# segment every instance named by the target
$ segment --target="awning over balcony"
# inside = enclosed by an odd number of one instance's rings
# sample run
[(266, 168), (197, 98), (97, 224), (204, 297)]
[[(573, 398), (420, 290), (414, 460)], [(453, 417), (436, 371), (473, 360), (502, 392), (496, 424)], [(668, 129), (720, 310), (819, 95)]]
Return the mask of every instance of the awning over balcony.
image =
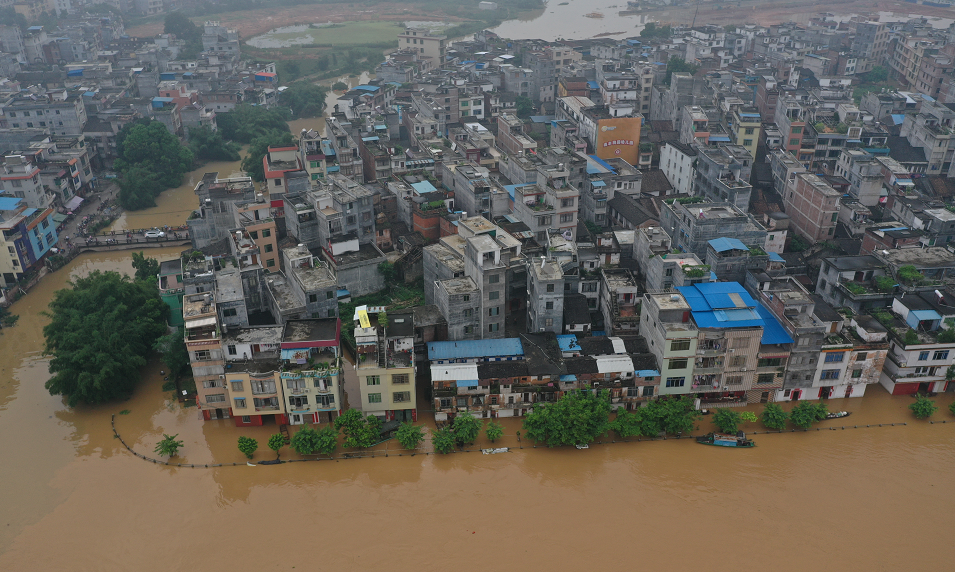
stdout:
[(185, 322), (185, 329), (191, 329), (199, 327), (214, 325), (216, 324), (216, 317), (209, 317)]

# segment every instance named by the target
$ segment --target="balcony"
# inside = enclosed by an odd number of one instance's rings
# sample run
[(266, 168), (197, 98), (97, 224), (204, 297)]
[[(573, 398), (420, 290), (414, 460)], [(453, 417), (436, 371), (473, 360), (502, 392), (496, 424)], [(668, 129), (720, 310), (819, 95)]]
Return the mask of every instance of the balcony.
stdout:
[(262, 412), (279, 411), (279, 405), (264, 405), (262, 406), (256, 406), (255, 409), (256, 412)]

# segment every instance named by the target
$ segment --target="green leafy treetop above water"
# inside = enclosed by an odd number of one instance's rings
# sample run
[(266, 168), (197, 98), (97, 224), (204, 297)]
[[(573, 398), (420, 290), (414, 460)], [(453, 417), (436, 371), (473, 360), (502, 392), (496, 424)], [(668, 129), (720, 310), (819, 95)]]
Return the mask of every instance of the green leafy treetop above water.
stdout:
[(70, 287), (55, 292), (49, 306), (50, 323), (44, 327), (45, 351), (52, 356), (49, 366), (51, 377), (44, 386), (52, 395), (63, 395), (71, 407), (80, 403), (97, 404), (131, 395), (156, 340), (165, 333), (169, 307), (161, 301), (155, 283), (134, 280), (114, 272), (93, 271), (89, 276), (77, 279)]

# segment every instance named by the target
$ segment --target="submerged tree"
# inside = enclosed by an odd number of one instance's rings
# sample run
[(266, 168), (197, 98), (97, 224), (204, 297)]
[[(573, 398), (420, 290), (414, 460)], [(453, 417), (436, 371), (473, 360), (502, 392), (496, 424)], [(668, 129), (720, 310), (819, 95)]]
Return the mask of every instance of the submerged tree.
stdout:
[(781, 430), (786, 427), (786, 423), (789, 418), (789, 413), (784, 410), (776, 403), (768, 403), (764, 408), (761, 417), (761, 421), (764, 426), (770, 429)]
[(917, 419), (926, 419), (935, 413), (938, 409), (934, 401), (923, 395), (916, 395), (916, 401), (908, 406)]
[(545, 404), (535, 403), (532, 410), (525, 418), (523, 425), (527, 436), (535, 441), (545, 443), (550, 447), (565, 445), (577, 445), (588, 444), (610, 430), (609, 415), (611, 407), (609, 392), (603, 390), (596, 394), (585, 391), (574, 391), (567, 393), (557, 402)]
[(258, 447), (258, 442), (256, 439), (244, 436), (240, 436), (238, 439), (238, 448), (248, 459), (252, 459), (254, 453)]
[(396, 436), (399, 442), (405, 449), (410, 450), (416, 449), (418, 445), (424, 438), (424, 433), (422, 427), (416, 426), (409, 422), (406, 422), (401, 424), (397, 431)]
[(456, 441), (452, 429), (449, 427), (445, 427), (441, 429), (431, 431), (431, 437), (432, 445), (435, 451), (441, 454), (446, 454), (451, 453), (454, 449)]
[(177, 440), (178, 434), (171, 436), (163, 433), (163, 439), (158, 443), (154, 449), (154, 452), (163, 456), (176, 456), (179, 450), (183, 445), (183, 441)]
[(721, 432), (725, 433), (734, 434), (738, 431), (738, 427), (742, 420), (740, 414), (734, 410), (727, 408), (719, 408), (714, 415), (714, 424), (718, 427)]
[(286, 444), (284, 435), (280, 433), (276, 433), (271, 435), (266, 445), (276, 453), (278, 460), (280, 457), (280, 451)]

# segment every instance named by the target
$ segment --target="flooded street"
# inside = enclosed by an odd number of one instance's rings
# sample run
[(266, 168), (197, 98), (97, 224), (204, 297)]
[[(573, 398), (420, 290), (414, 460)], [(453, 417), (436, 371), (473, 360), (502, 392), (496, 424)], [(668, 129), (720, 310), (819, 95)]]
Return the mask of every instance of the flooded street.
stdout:
[[(866, 570), (941, 569), (955, 554), (944, 536), (954, 523), (955, 491), (949, 481), (955, 466), (955, 420), (946, 409), (952, 395), (939, 396), (936, 425), (915, 421), (906, 409), (910, 397), (889, 397), (880, 386), (870, 387), (863, 399), (833, 400), (829, 409), (854, 411), (850, 419), (822, 422), (820, 427), (906, 421), (908, 426), (755, 435), (756, 449), (734, 450), (700, 446), (688, 440), (595, 444), (589, 450), (530, 448), (492, 456), (468, 453), (395, 457), (397, 442), (382, 444), (392, 456), (269, 466), (198, 469), (153, 465), (129, 454), (112, 435), (109, 416), (115, 412), (117, 430), (134, 449), (148, 455), (163, 433), (178, 434), (185, 443), (179, 463), (244, 463), (235, 445), (238, 435), (257, 437), (261, 444), (255, 460), (271, 458), (263, 442), (276, 426), (236, 429), (229, 420), (199, 423), (196, 409), (184, 409), (161, 389), (160, 363), (154, 362), (130, 401), (70, 410), (42, 387), (48, 376), (41, 351), (43, 317), (37, 315), (68, 278), (96, 269), (130, 271), (127, 257), (118, 254), (82, 255), (67, 268), (47, 277), (13, 308), (21, 322), (0, 336), (0, 451), (5, 462), (0, 468), (0, 570), (181, 570), (201, 562), (240, 562), (247, 569), (288, 570), (321, 564), (358, 570), (381, 566), (399, 570), (450, 568), (468, 560), (468, 567), (507, 570), (588, 569), (610, 565), (681, 571), (705, 562), (707, 569), (730, 570), (760, 563), (782, 569)], [(515, 447), (519, 420), (504, 420), (508, 435), (497, 445)], [(154, 252), (163, 259), (175, 255), (175, 248)], [(282, 458), (298, 458), (284, 448)], [(711, 429), (705, 417), (700, 431)]]

